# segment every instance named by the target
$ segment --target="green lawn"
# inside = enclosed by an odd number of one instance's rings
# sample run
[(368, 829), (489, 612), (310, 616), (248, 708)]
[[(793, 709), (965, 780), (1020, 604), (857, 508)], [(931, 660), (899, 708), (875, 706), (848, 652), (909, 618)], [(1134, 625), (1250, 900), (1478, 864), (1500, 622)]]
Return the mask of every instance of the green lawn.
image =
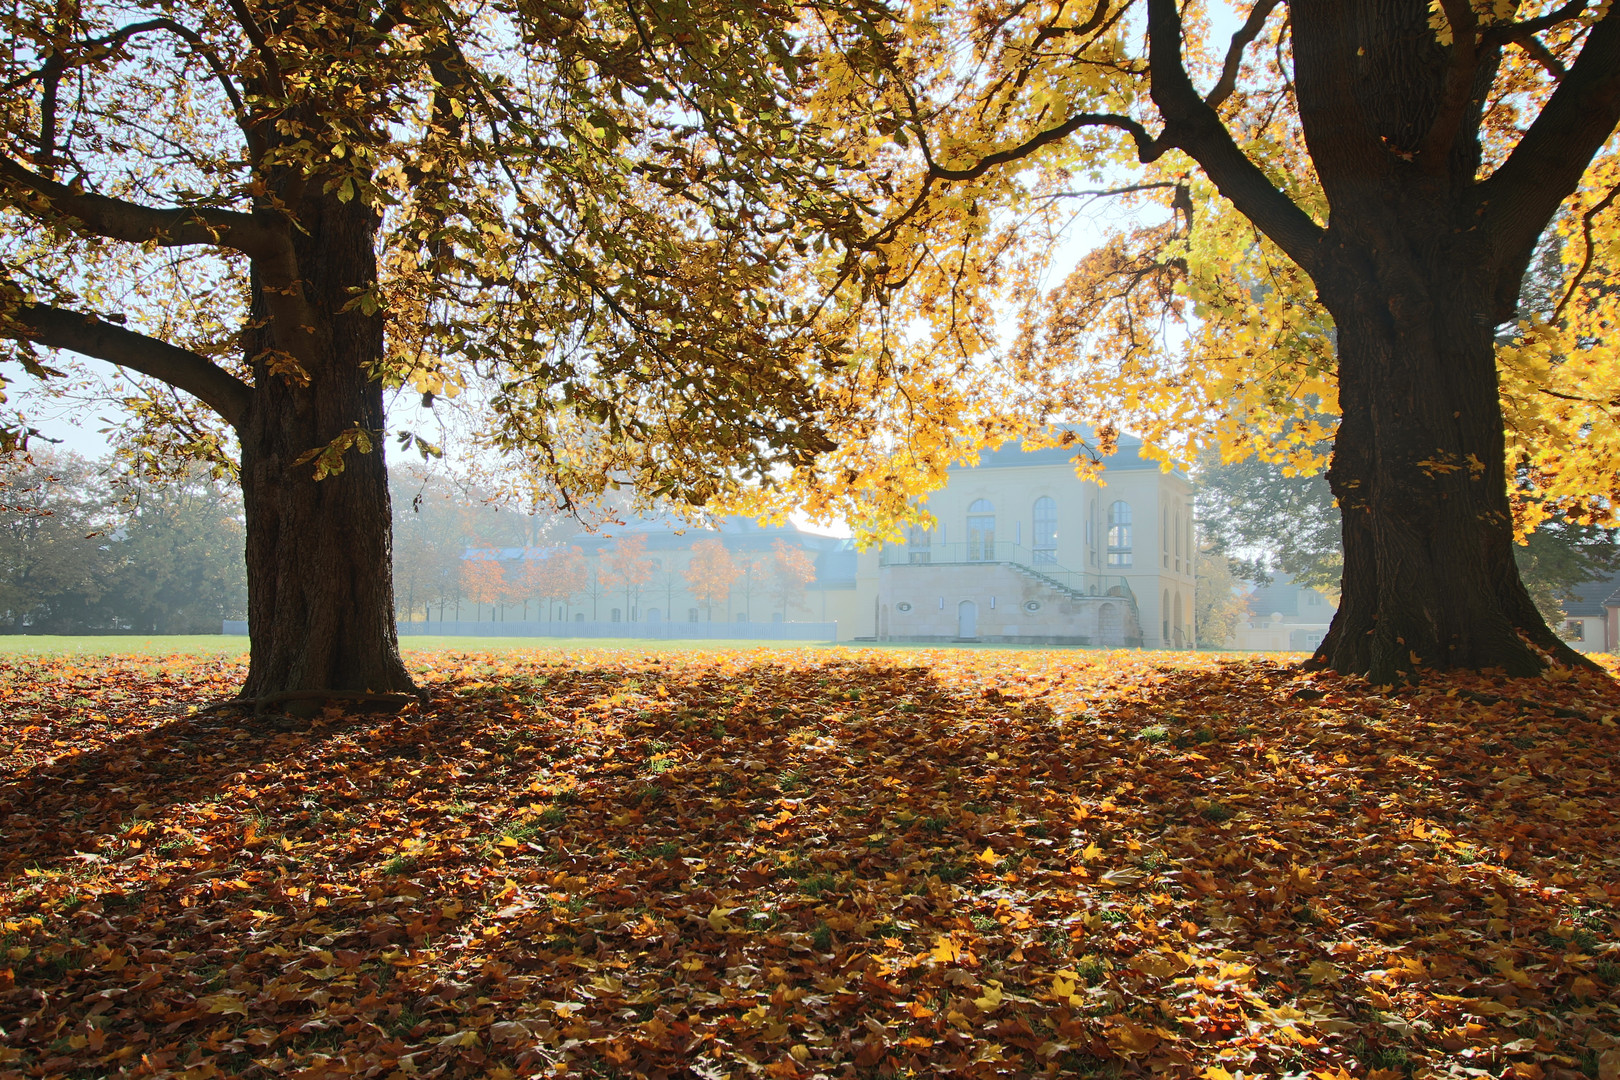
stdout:
[[(1011, 651), (1094, 651), (1084, 647), (978, 643), (959, 643), (767, 641), (753, 639), (675, 640), (639, 638), (578, 638), (411, 635), (400, 639), (403, 653), (448, 651), (471, 652), (538, 650), (630, 649), (649, 651), (720, 651), (752, 649), (821, 649), (852, 648), (909, 651), (948, 649)], [(203, 655), (235, 656), (247, 653), (247, 637), (228, 635), (149, 635), (127, 634), (98, 636), (0, 635), (0, 656), (85, 655), (131, 655), (144, 656)]]
[[(236, 656), (247, 652), (247, 637), (231, 635), (126, 635), (92, 636), (0, 635), (0, 655), (124, 655), (163, 656), (179, 654)], [(825, 648), (831, 643), (818, 642), (739, 640), (676, 640), (625, 638), (496, 637), (413, 635), (400, 639), (404, 653), (445, 651), (474, 652), (522, 650), (632, 649), (651, 650), (733, 650), (757, 647), (773, 648), (794, 647)]]

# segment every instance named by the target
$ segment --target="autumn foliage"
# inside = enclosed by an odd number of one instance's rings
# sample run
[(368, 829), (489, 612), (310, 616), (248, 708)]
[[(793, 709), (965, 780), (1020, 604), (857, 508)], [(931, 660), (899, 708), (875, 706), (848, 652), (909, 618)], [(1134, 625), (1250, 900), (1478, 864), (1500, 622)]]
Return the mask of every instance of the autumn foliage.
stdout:
[(1614, 1076), (1620, 1065), (1620, 880), (1612, 863), (1620, 696), (1585, 672), (1524, 690), (1474, 678), (1383, 697), (1354, 681), (1251, 661), (1162, 659), (1122, 653), (824, 653), (414, 655), (411, 664), (433, 701), (404, 715), (237, 719), (197, 711), (240, 681), (240, 663), (209, 658), (8, 660), (2, 667), (0, 1066), (11, 1075), (300, 1076), (1071, 1075), (1107, 1068), (1130, 1074), (1400, 1078), (1482, 1068), (1493, 1076)]

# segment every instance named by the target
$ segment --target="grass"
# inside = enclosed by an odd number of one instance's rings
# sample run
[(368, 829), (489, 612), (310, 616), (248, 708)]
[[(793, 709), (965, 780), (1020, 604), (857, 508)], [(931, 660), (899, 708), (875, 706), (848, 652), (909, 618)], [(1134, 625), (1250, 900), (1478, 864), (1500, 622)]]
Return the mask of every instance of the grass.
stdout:
[[(716, 652), (754, 649), (871, 650), (903, 652), (939, 650), (1033, 652), (1058, 651), (1091, 652), (1102, 651), (1083, 646), (1052, 646), (982, 643), (784, 641), (751, 639), (701, 639), (595, 638), (408, 635), (401, 638), (401, 649), (404, 654), (450, 651), (465, 652), (560, 651), (587, 649), (632, 649), (650, 652)], [(174, 655), (238, 657), (248, 651), (247, 637), (236, 635), (157, 635), (125, 634), (80, 636), (15, 634), (0, 636), (0, 655), (41, 656), (75, 655), (98, 656), (129, 655), (156, 657)]]

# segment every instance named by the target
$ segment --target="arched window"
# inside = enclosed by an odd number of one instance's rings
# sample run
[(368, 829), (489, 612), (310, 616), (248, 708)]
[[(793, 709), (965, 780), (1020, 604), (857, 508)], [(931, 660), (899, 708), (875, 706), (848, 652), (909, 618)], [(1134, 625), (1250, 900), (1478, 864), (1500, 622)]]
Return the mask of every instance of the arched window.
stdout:
[(1032, 540), (1033, 562), (1055, 562), (1057, 541), (1057, 506), (1052, 498), (1043, 496), (1035, 501), (1033, 509), (1033, 531)]
[(1161, 529), (1162, 551), (1162, 564), (1163, 568), (1169, 568), (1171, 544), (1170, 535), (1170, 512), (1166, 506), (1162, 511), (1162, 525)]
[(1107, 565), (1111, 567), (1132, 567), (1132, 522), (1131, 507), (1127, 502), (1120, 500), (1112, 503), (1109, 507), (1107, 515)]
[(612, 623), (617, 623), (621, 621), (621, 608), (615, 607), (611, 609), (610, 619)]
[(1162, 631), (1162, 638), (1165, 644), (1169, 644), (1171, 639), (1170, 608), (1170, 595), (1167, 589), (1162, 592), (1161, 605)]
[(995, 557), (995, 516), (993, 504), (984, 498), (975, 501), (968, 507), (967, 526), (967, 560), (972, 561), (993, 561)]

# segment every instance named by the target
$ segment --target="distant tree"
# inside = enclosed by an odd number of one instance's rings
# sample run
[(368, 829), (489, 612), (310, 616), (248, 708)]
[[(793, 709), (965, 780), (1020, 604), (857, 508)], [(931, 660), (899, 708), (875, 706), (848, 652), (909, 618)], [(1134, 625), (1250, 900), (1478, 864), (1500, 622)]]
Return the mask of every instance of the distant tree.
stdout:
[(684, 590), (685, 582), (681, 571), (656, 559), (652, 581), (653, 587), (663, 593), (665, 617), (674, 620), (673, 597), (678, 588)]
[(1224, 464), (1214, 455), (1204, 458), (1196, 472), (1198, 517), (1213, 554), (1230, 557), (1237, 577), (1264, 585), (1278, 572), (1307, 587), (1336, 594), (1343, 568), (1341, 517), (1326, 479), (1323, 475), (1286, 475), (1282, 466), (1256, 459)]
[(1564, 602), (1574, 597), (1574, 588), (1582, 583), (1608, 576), (1620, 567), (1620, 547), (1617, 543), (1616, 530), (1556, 519), (1544, 522), (1514, 552), (1527, 590), (1549, 626), (1562, 628), (1566, 620)]
[(607, 596), (609, 589), (601, 574), (599, 565), (589, 564), (586, 569), (580, 584), (579, 594), (591, 603), (591, 621), (600, 621), (600, 603)]
[(705, 538), (693, 544), (691, 558), (683, 572), (689, 590), (705, 613), (708, 621), (713, 622), (713, 609), (717, 601), (723, 605), (728, 601), (732, 584), (740, 574), (740, 569), (724, 544), (719, 539)]
[(1196, 561), (1195, 624), (1198, 646), (1220, 648), (1233, 636), (1246, 609), (1244, 598), (1239, 593), (1239, 580), (1233, 572), (1231, 559), (1210, 550), (1207, 546), (1198, 551)]
[[(503, 568), (495, 551), (474, 551), (474, 556), (463, 561), (461, 569), (462, 595), (480, 607), (480, 619), (482, 606), (495, 606), (503, 603), (508, 595), (508, 588)], [(496, 617), (492, 611), (492, 620)]]
[(230, 489), (202, 469), (159, 480), (67, 454), (36, 454), (0, 467), (0, 625), (37, 632), (78, 633), (109, 629), (139, 629), (151, 633), (219, 633), (221, 618), (242, 618), (246, 605), (241, 503)]
[(615, 544), (601, 558), (604, 588), (623, 589), (625, 598), (625, 618), (633, 621), (642, 586), (652, 578), (654, 561), (645, 555), (647, 537), (645, 533), (636, 533), (618, 538)]
[[(1239, 578), (1263, 584), (1279, 573), (1302, 585), (1336, 595), (1343, 564), (1340, 512), (1323, 476), (1286, 476), (1280, 465), (1254, 460), (1231, 464), (1206, 461), (1197, 472), (1199, 516), (1214, 552), (1233, 556), (1233, 567)], [(1512, 549), (1523, 584), (1549, 626), (1562, 624), (1564, 603), (1578, 584), (1602, 577), (1620, 567), (1620, 551), (1615, 530), (1554, 517), (1543, 521)]]
[(789, 605), (801, 605), (807, 587), (816, 577), (815, 561), (806, 550), (789, 544), (782, 540), (778, 540), (774, 542), (770, 565), (770, 588), (773, 601), (780, 605), (784, 621), (787, 621)]
[(582, 549), (577, 546), (570, 546), (556, 556), (551, 571), (550, 585), (553, 591), (550, 595), (563, 601), (566, 613), (573, 602), (587, 587), (590, 579), (590, 569)]
[(741, 612), (744, 622), (752, 617), (752, 596), (766, 584), (772, 571), (770, 556), (739, 553), (732, 556), (738, 572), (736, 591), (741, 594)]
[(247, 605), (243, 516), (240, 497), (233, 487), (200, 465), (176, 477), (158, 480), (132, 472), (110, 478), (112, 491), (119, 496), (116, 508), (118, 525), (103, 553), (113, 561), (103, 605), (122, 626), (158, 634), (219, 633), (222, 619), (244, 619)]
[(0, 624), (14, 632), (27, 629), (37, 633), (70, 632), (98, 621), (99, 605), (108, 588), (112, 563), (105, 555), (115, 523), (110, 498), (91, 465), (76, 455), (39, 453), (0, 464), (0, 600)]
[(446, 604), (460, 596), (461, 555), (466, 544), (466, 513), (446, 484), (437, 477), (413, 474), (397, 468), (389, 471), (393, 522), (393, 575), (396, 611), (409, 618), (421, 607), (430, 613), (433, 602), (439, 603), (441, 621)]

